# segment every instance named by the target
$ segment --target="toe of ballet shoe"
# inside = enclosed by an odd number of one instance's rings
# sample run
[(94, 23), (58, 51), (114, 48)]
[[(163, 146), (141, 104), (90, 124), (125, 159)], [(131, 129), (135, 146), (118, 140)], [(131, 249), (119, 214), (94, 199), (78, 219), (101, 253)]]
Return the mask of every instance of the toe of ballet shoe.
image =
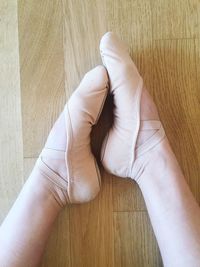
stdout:
[(108, 86), (108, 76), (106, 68), (102, 65), (98, 65), (98, 66), (86, 73), (83, 80), (84, 83), (89, 83), (91, 85), (92, 83), (92, 90), (94, 91), (98, 91), (104, 89)]
[(123, 41), (119, 39), (117, 35), (112, 32), (106, 32), (101, 39), (100, 44), (100, 50), (101, 54), (103, 54), (107, 51), (110, 50), (114, 52), (118, 52), (121, 51), (126, 52), (128, 51), (128, 47)]

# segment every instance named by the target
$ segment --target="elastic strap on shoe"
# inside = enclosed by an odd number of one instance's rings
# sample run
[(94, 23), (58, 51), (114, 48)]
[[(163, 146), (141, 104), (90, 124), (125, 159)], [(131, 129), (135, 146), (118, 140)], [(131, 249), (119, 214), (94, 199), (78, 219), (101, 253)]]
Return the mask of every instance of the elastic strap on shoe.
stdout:
[(136, 149), (136, 157), (139, 157), (150, 150), (159, 143), (161, 142), (161, 141), (165, 136), (165, 132), (163, 127), (160, 121), (156, 120), (149, 120), (147, 121), (141, 121), (141, 122), (140, 126), (141, 130), (157, 130), (151, 137), (140, 146), (137, 148)]

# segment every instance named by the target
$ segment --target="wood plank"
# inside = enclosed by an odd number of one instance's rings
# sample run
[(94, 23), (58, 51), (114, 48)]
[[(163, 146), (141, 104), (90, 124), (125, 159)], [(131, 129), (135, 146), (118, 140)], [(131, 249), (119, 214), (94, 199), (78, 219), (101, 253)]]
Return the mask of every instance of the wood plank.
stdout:
[(109, 267), (114, 267), (114, 244), (113, 227), (112, 200), (112, 182), (110, 178), (105, 174), (103, 174), (103, 182), (101, 191), (97, 198), (89, 203), (80, 205), (74, 205), (70, 206), (70, 219), (71, 253), (71, 266), (74, 267), (78, 266), (83, 267), (100, 267), (104, 266)]
[(99, 50), (99, 44), (101, 36), (107, 31), (106, 6), (106, 1), (91, 0), (81, 1), (66, 0), (62, 0), (63, 4), (64, 18), (64, 41), (65, 63), (65, 76), (66, 94), (68, 98), (78, 85), (84, 74), (92, 68), (99, 64), (102, 64), (100, 57)]
[(150, 223), (150, 221), (146, 213), (147, 212), (114, 212), (114, 224), (115, 246), (115, 266), (119, 267), (123, 266), (130, 267), (134, 266), (141, 267), (161, 267), (162, 263), (160, 255), (156, 241)]
[(151, 0), (139, 0), (131, 1), (117, 0), (115, 1), (108, 1), (108, 7), (107, 11), (108, 25), (109, 30), (113, 31), (119, 35), (121, 39), (126, 42), (129, 48), (130, 53), (133, 60), (136, 64), (144, 79), (148, 88), (151, 83), (151, 79), (150, 72), (152, 65), (150, 62), (152, 58), (152, 27)]
[(199, 4), (199, 0), (188, 0), (180, 1), (182, 0), (175, 1), (171, 0), (165, 1), (167, 0), (151, 0), (152, 9), (153, 29), (153, 39), (168, 39), (189, 38), (193, 38), (198, 35), (198, 24), (197, 26), (198, 18), (198, 10), (197, 8)]
[(19, 65), (18, 42), (18, 29), (17, 6), (17, 1), (8, 1), (4, 0), (0, 2), (0, 34), (1, 38), (0, 43), (0, 114), (0, 170), (0, 222), (2, 221), (15, 199), (22, 185), (23, 179), (23, 148), (22, 137), (21, 114), (20, 84)]
[(42, 262), (41, 267), (69, 267), (71, 266), (70, 261), (70, 235), (69, 231), (70, 227), (69, 222), (69, 207), (67, 207), (63, 210), (62, 210), (54, 226), (54, 228), (48, 241), (48, 244), (45, 250), (45, 253)]
[[(191, 167), (189, 163), (188, 169), (188, 173), (190, 170), (189, 177), (191, 177), (190, 182), (192, 189), (197, 200), (200, 206), (200, 175), (198, 171), (196, 171), (196, 175), (196, 179), (192, 179), (193, 176), (195, 172), (195, 170), (191, 168), (194, 167), (197, 168), (196, 170), (197, 170), (200, 165), (200, 151), (198, 147), (200, 143), (200, 134), (199, 136), (200, 130), (200, 125), (199, 118), (196, 122), (195, 119), (193, 123), (193, 128), (191, 128), (191, 137), (189, 137), (193, 140), (195, 148), (197, 148), (192, 152), (195, 153), (195, 157), (197, 158), (195, 165), (195, 167), (194, 165)], [(197, 71), (197, 80), (195, 97), (195, 101), (198, 109), (197, 110), (198, 115), (199, 115), (200, 111), (199, 112), (200, 100), (200, 63), (199, 65), (200, 59), (200, 39), (196, 39), (195, 42), (195, 59)], [(199, 18), (199, 34), (200, 32), (200, 16)], [(199, 3), (199, 12), (200, 10), (200, 1)]]
[(153, 88), (154, 92), (154, 98), (156, 101), (161, 118), (166, 130), (167, 135), (192, 191), (198, 201), (200, 201), (200, 175), (198, 171), (200, 160), (200, 152), (197, 144), (200, 144), (200, 138), (199, 134), (200, 130), (200, 125), (199, 120), (200, 116), (199, 101), (200, 95), (199, 84), (197, 83), (196, 60), (195, 42), (192, 38), (191, 40), (159, 40), (154, 42), (154, 79), (153, 77), (154, 84)]
[(32, 170), (36, 162), (37, 158), (24, 158), (24, 182), (26, 181), (31, 173)]
[[(69, 206), (66, 206), (65, 208), (60, 214), (55, 224), (47, 245), (41, 265), (41, 267), (63, 267), (65, 266), (70, 267), (70, 244), (69, 223)], [(33, 168), (36, 161), (36, 159), (34, 158), (27, 158), (25, 159), (24, 160), (24, 179), (26, 180), (30, 174)]]
[(200, 36), (200, 1), (198, 1), (197, 4), (197, 11), (196, 11), (198, 15), (197, 14), (198, 18), (198, 22), (197, 25), (198, 31), (197, 29), (198, 34), (196, 36), (198, 39)]
[(116, 211), (142, 211), (146, 210), (146, 206), (141, 192), (138, 186), (133, 180), (127, 179), (123, 179), (113, 176), (113, 210)]
[(37, 157), (39, 154), (46, 140), (46, 138), (55, 120), (62, 109), (65, 102), (64, 77), (63, 49), (62, 20), (62, 8), (61, 1), (58, 0), (54, 1), (49, 0), (41, 1), (33, 1), (29, 2), (24, 0), (20, 0), (18, 5), (19, 23), (19, 34), (20, 44), (19, 48), (20, 54), (20, 64), (21, 80), (22, 102), (23, 128), (24, 154), (25, 157)]
[[(100, 267), (105, 266), (110, 267), (114, 266), (114, 257), (113, 253), (114, 249), (113, 239), (112, 206), (112, 177), (102, 172), (103, 179), (102, 190), (96, 199), (89, 203), (81, 205), (72, 205), (70, 208), (70, 226), (71, 258), (71, 266)], [(65, 62), (65, 85), (67, 98), (73, 92), (83, 76), (89, 69), (101, 63), (99, 52), (99, 45), (100, 37), (107, 31), (106, 6), (106, 1), (90, 1), (92, 0), (81, 1), (63, 0), (64, 20), (64, 40)], [(97, 137), (93, 143), (95, 152), (99, 154), (100, 145), (102, 137), (100, 137), (98, 132)]]

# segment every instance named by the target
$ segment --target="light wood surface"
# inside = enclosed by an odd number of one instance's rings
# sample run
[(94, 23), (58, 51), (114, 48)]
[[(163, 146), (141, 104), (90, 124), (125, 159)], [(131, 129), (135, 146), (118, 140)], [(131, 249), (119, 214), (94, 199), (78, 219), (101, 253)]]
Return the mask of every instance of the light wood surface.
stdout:
[[(190, 187), (198, 202), (200, 203), (200, 174), (199, 170), (200, 160), (200, 42), (200, 2), (196, 0), (177, 1), (167, 0), (137, 0), (133, 1), (123, 0), (83, 0), (54, 0), (14, 1), (1, 0), (0, 5), (0, 165), (0, 220), (2, 221), (12, 204), (25, 180), (28, 176), (43, 146), (49, 131), (64, 104), (79, 83), (84, 73), (101, 62), (98, 47), (101, 36), (108, 30), (112, 30), (128, 43), (131, 55), (138, 67), (158, 107), (160, 115), (171, 144), (183, 170)], [(153, 267), (162, 266), (160, 255), (149, 220), (143, 198), (136, 184), (131, 181), (122, 179), (109, 175), (102, 169), (102, 190), (95, 200), (85, 205), (70, 205), (61, 213), (49, 241), (41, 267), (132, 267)], [(108, 122), (104, 121), (100, 123), (100, 130), (96, 130), (97, 136), (94, 141), (95, 151), (99, 150), (104, 128), (107, 127)]]
[(23, 183), (23, 150), (22, 129), (21, 106), (20, 84), (19, 65), (18, 41), (17, 14), (17, 3), (14, 1), (0, 1), (0, 221), (4, 218), (8, 210), (14, 201)]

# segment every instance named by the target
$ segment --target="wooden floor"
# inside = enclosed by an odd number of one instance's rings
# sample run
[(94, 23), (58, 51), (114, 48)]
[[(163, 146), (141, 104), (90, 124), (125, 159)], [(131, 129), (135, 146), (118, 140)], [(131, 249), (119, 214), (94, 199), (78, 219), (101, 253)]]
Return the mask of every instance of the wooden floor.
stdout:
[[(200, 0), (136, 0), (132, 1), (124, 0), (41, 0), (0, 0), (0, 220), (2, 221), (11, 206), (24, 182), (28, 176), (43, 146), (48, 133), (60, 111), (86, 71), (101, 63), (98, 48), (100, 37), (108, 30), (114, 31), (129, 44), (132, 56), (145, 80), (146, 84), (158, 105), (160, 115), (175, 153), (181, 165), (190, 187), (198, 202), (200, 203), (200, 65)], [(97, 198), (89, 204), (68, 206), (59, 217), (49, 241), (41, 267), (154, 267), (163, 266), (141, 193), (135, 183), (108, 175), (102, 168), (103, 184), (101, 192)]]

